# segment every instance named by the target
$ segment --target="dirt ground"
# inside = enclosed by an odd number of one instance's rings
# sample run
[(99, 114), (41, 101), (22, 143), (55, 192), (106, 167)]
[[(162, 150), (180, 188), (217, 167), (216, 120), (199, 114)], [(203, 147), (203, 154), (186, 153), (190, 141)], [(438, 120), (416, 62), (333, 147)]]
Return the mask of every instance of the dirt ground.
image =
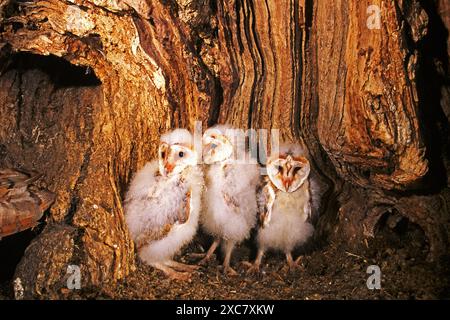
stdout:
[[(233, 264), (239, 276), (226, 276), (221, 272), (220, 255), (207, 266), (195, 273), (190, 282), (170, 281), (162, 273), (151, 268), (138, 261), (136, 271), (124, 281), (111, 287), (107, 285), (103, 288), (85, 288), (77, 292), (72, 292), (61, 298), (76, 299), (289, 299), (450, 299), (450, 275), (448, 263), (437, 264), (425, 261), (428, 248), (421, 231), (406, 227), (407, 231), (382, 231), (377, 238), (368, 242), (368, 247), (363, 254), (357, 254), (346, 249), (342, 246), (331, 244), (321, 248), (313, 248), (304, 253), (300, 267), (295, 272), (288, 272), (282, 268), (285, 266), (284, 255), (276, 253), (268, 253), (263, 261), (262, 272), (258, 275), (246, 275), (246, 267), (238, 263), (254, 255), (250, 240), (236, 249)], [(381, 290), (369, 290), (365, 284), (369, 275), (366, 272), (369, 265), (378, 265), (382, 273)], [(200, 252), (208, 243), (203, 237), (187, 248), (182, 256), (176, 258), (188, 263), (195, 262), (189, 258), (189, 252)], [(1, 287), (0, 296), (4, 299), (13, 298), (10, 282), (5, 282)]]

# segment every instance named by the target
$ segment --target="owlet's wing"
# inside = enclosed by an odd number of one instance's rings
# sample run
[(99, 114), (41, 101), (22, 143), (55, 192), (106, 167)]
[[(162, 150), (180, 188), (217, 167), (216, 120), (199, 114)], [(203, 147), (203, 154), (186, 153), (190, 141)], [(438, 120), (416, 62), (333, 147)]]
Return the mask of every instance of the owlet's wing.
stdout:
[(276, 197), (275, 191), (272, 185), (268, 182), (259, 190), (258, 195), (258, 205), (259, 221), (262, 228), (266, 227), (270, 222), (272, 214), (272, 211), (275, 200), (275, 195)]
[(159, 224), (146, 229), (135, 239), (136, 246), (138, 250), (152, 242), (157, 241), (164, 239), (175, 226), (185, 224), (189, 219), (191, 211), (191, 190), (190, 190), (184, 194), (183, 201), (181, 201), (177, 207), (174, 215), (169, 216), (163, 221)]

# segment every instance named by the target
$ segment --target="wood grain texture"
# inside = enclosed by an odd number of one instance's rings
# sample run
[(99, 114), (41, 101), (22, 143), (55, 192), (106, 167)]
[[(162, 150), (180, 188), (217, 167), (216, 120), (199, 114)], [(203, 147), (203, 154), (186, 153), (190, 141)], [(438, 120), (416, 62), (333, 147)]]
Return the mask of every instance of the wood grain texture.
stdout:
[(304, 34), (304, 6), (303, 1), (294, 0), (282, 1), (238, 1), (222, 1), (218, 2), (219, 47), (222, 53), (220, 78), (223, 90), (223, 103), (220, 111), (219, 122), (231, 123), (240, 128), (251, 128), (280, 129), (283, 139), (292, 141), (296, 137), (299, 124), (298, 119), (301, 101), (302, 57)]
[[(421, 179), (427, 173), (427, 162), (417, 117), (418, 100), (414, 80), (415, 67), (413, 62), (416, 57), (403, 42), (403, 31), (397, 23), (401, 18), (399, 9), (394, 2), (381, 1), (377, 2), (361, 1), (348, 3), (343, 1), (335, 4), (336, 10), (332, 10), (323, 2), (318, 2), (316, 10), (318, 71), (317, 88), (320, 109), (318, 113), (317, 128), (320, 141), (340, 175), (359, 186), (389, 189), (405, 189)], [(367, 24), (367, 16), (366, 9), (372, 4), (379, 5), (381, 12), (381, 29), (368, 29)], [(407, 64), (409, 69), (403, 68)]]
[[(439, 231), (444, 223), (441, 210), (445, 210), (445, 205), (439, 209), (431, 206), (425, 210), (405, 210), (409, 205), (395, 206), (397, 202), (408, 203), (413, 209), (417, 201), (405, 194), (426, 189), (429, 194), (434, 192), (422, 182), (429, 176), (431, 143), (426, 147), (422, 129), (431, 130), (422, 120), (426, 112), (421, 108), (433, 108), (437, 114), (441, 107), (438, 102), (428, 100), (424, 92), (436, 92), (426, 90), (423, 81), (424, 55), (428, 54), (423, 44), (429, 38), (428, 15), (417, 1), (363, 1), (353, 2), (337, 1), (332, 9), (324, 2), (312, 2), (312, 23), (308, 46), (304, 103), (301, 118), (302, 133), (318, 166), (332, 185), (325, 211), (338, 213), (323, 216), (318, 229), (322, 231), (328, 229), (335, 238), (353, 239), (352, 243), (356, 246), (366, 237), (374, 236), (380, 219), (385, 214), (397, 210), (405, 217), (421, 226), (426, 231), (433, 253), (429, 257), (443, 255), (448, 241), (448, 233)], [(379, 5), (381, 17), (379, 30), (367, 28), (368, 5)], [(446, 173), (432, 173), (437, 187), (436, 177)], [(441, 160), (433, 159), (432, 166)], [(436, 135), (446, 132), (437, 130)], [(418, 85), (419, 74), (422, 87)]]
[[(449, 108), (447, 36), (448, 18), (446, 1), (435, 1), (431, 4), (416, 0), (335, 1), (295, 0), (173, 0), (165, 1), (125, 0), (67, 1), (47, 0), (20, 2), (2, 0), (0, 4), (1, 19), (0, 48), (0, 165), (33, 168), (43, 173), (50, 190), (58, 194), (47, 227), (36, 242), (47, 243), (54, 230), (53, 222), (75, 230), (67, 233), (70, 239), (51, 250), (39, 252), (39, 260), (25, 255), (23, 264), (34, 270), (54, 255), (70, 252), (63, 260), (81, 263), (87, 284), (99, 285), (105, 281), (123, 279), (134, 267), (134, 249), (124, 223), (121, 199), (134, 172), (155, 155), (160, 134), (173, 127), (193, 128), (194, 122), (199, 119), (204, 127), (218, 123), (228, 123), (244, 129), (279, 129), (283, 140), (302, 142), (309, 148), (312, 166), (325, 191), (315, 237), (358, 247), (369, 237), (375, 237), (381, 216), (398, 214), (421, 227), (428, 237), (431, 258), (439, 257), (448, 252), (449, 235), (447, 218), (449, 154), (448, 131)], [(42, 280), (34, 292), (41, 292), (47, 283), (56, 284), (60, 270), (44, 274), (35, 272)], [(380, 7), (380, 28), (368, 28), (369, 5)], [(49, 66), (61, 66), (62, 72), (55, 75), (48, 72)], [(65, 72), (76, 78), (60, 85)], [(48, 61), (33, 69), (30, 62)], [(22, 57), (21, 51), (33, 54)]]
[[(73, 1), (69, 2), (48, 0), (23, 3), (18, 4), (20, 11), (11, 9), (10, 14), (3, 22), (2, 47), (7, 46), (10, 52), (29, 52), (36, 55), (60, 57), (98, 78), (99, 82), (76, 88), (73, 82), (62, 88), (33, 66), (19, 67), (19, 72), (7, 71), (2, 79), (2, 100), (7, 102), (2, 110), (0, 136), (6, 157), (1, 161), (12, 166), (37, 167), (45, 174), (51, 190), (58, 192), (58, 201), (52, 208), (51, 221), (67, 223), (80, 229), (75, 243), (80, 249), (72, 259), (83, 255), (83, 267), (89, 275), (88, 281), (93, 284), (99, 284), (109, 279), (121, 279), (134, 268), (133, 246), (125, 226), (121, 197), (132, 174), (155, 155), (160, 134), (171, 128), (180, 126), (191, 127), (196, 120), (208, 121), (210, 105), (215, 103), (211, 97), (215, 88), (210, 73), (193, 50), (185, 25), (176, 22), (170, 8), (158, 2), (151, 7), (152, 15), (151, 20), (112, 1)], [(36, 123), (31, 129), (28, 123)]]

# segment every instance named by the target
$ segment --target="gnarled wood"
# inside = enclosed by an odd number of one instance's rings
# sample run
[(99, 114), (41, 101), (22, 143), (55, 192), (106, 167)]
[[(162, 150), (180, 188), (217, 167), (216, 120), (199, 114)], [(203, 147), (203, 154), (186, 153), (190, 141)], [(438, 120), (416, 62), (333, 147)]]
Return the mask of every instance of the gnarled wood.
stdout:
[[(366, 238), (375, 236), (380, 218), (387, 214), (399, 214), (420, 226), (429, 238), (431, 258), (448, 253), (448, 186), (439, 178), (448, 174), (448, 77), (448, 54), (439, 47), (433, 51), (430, 43), (449, 20), (443, 0), (426, 6), (420, 1), (337, 1), (333, 3), (311, 0), (227, 0), (115, 1), (47, 0), (20, 2), (2, 0), (0, 4), (2, 21), (0, 29), (0, 60), (5, 62), (0, 69), (0, 165), (32, 168), (44, 173), (49, 189), (58, 193), (47, 227), (33, 245), (48, 242), (56, 234), (64, 234), (67, 240), (33, 258), (26, 254), (18, 271), (32, 294), (38, 294), (47, 286), (59, 291), (64, 262), (49, 271), (39, 269), (53, 256), (81, 266), (85, 284), (99, 285), (105, 281), (121, 279), (133, 269), (134, 251), (124, 223), (121, 199), (133, 172), (155, 155), (159, 135), (170, 128), (179, 126), (192, 129), (197, 119), (205, 126), (227, 122), (244, 129), (253, 128), (280, 129), (282, 138), (291, 141), (303, 140), (311, 154), (311, 161), (325, 189), (317, 235), (331, 241), (344, 240), (348, 245), (358, 247)], [(380, 8), (380, 28), (368, 28), (371, 4)], [(60, 74), (48, 72), (56, 66), (76, 78), (64, 83)], [(430, 137), (434, 133), (441, 138), (436, 144)], [(22, 274), (27, 268), (33, 271), (31, 276)], [(33, 278), (44, 279), (32, 287)], [(44, 60), (37, 69), (31, 65)], [(24, 56), (18, 52), (33, 53)]]
[[(71, 259), (79, 262), (86, 283), (95, 284), (122, 278), (133, 268), (134, 258), (133, 247), (124, 223), (121, 196), (132, 173), (150, 159), (155, 151), (161, 133), (174, 126), (189, 126), (197, 119), (207, 121), (209, 107), (215, 103), (208, 92), (214, 90), (214, 82), (210, 80), (210, 75), (193, 50), (183, 25), (170, 23), (173, 14), (169, 8), (158, 2), (151, 8), (153, 22), (113, 2), (105, 2), (103, 7), (96, 2), (84, 1), (63, 2), (50, 0), (13, 4), (7, 10), (10, 14), (3, 22), (2, 42), (11, 53), (25, 51), (40, 55), (51, 55), (63, 58), (73, 64), (85, 67), (86, 72), (95, 74), (99, 81), (92, 86), (78, 89), (54, 87), (45, 76), (33, 69), (23, 75), (10, 70), (4, 76), (2, 101), (6, 101), (0, 136), (7, 155), (3, 161), (11, 166), (37, 167), (46, 174), (50, 189), (58, 192), (57, 202), (51, 209), (51, 221), (67, 223), (79, 229), (74, 240), (78, 250)], [(30, 91), (37, 76), (48, 86), (48, 92)], [(42, 269), (39, 275), (54, 282), (57, 275)], [(40, 237), (44, 238), (50, 236), (52, 228), (50, 224)], [(30, 122), (36, 122), (33, 128), (28, 127)], [(20, 11), (12, 10), (18, 5)], [(32, 110), (23, 109), (32, 106)]]

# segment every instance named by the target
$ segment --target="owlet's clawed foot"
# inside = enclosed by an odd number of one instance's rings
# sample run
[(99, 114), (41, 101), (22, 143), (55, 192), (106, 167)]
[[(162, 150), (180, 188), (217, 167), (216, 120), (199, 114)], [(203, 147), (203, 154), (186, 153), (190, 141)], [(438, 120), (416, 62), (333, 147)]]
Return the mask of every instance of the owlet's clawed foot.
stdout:
[(210, 260), (218, 246), (220, 242), (219, 240), (215, 240), (212, 244), (211, 246), (206, 253), (202, 253), (192, 254), (189, 256), (193, 257), (202, 258), (197, 264), (200, 266), (205, 266)]
[(224, 270), (223, 269), (224, 274), (226, 274), (228, 276), (235, 276), (239, 275), (238, 272), (235, 271), (232, 267), (228, 265), (229, 266), (223, 266)]
[(299, 270), (300, 266), (299, 265), (300, 259), (301, 261), (301, 256), (297, 258), (298, 259), (294, 261), (291, 253), (287, 253), (286, 256), (287, 265), (283, 268), (283, 271), (288, 272), (293, 272)]
[(256, 263), (252, 263), (247, 261), (243, 261), (242, 264), (246, 267), (247, 267), (246, 273), (250, 275), (255, 274), (259, 274), (260, 272), (260, 265)]
[(197, 264), (200, 266), (205, 266), (210, 262), (212, 255), (205, 255), (203, 259), (200, 260)]
[(166, 264), (160, 263), (152, 263), (151, 266), (159, 270), (163, 271), (165, 275), (169, 278), (173, 280), (186, 281), (190, 281), (191, 277), (191, 273), (189, 272), (180, 272), (175, 270), (171, 267)]
[(190, 273), (191, 273), (199, 269), (200, 267), (196, 265), (190, 265), (181, 263), (171, 260), (166, 263), (166, 265), (170, 267), (179, 271)]
[(189, 253), (186, 255), (190, 258), (195, 259), (200, 259), (205, 257), (206, 255), (206, 253)]
[(243, 262), (244, 265), (248, 267), (247, 274), (256, 274), (260, 273), (260, 267), (264, 253), (265, 252), (264, 249), (259, 249), (256, 257), (254, 263), (246, 262), (248, 261)]

